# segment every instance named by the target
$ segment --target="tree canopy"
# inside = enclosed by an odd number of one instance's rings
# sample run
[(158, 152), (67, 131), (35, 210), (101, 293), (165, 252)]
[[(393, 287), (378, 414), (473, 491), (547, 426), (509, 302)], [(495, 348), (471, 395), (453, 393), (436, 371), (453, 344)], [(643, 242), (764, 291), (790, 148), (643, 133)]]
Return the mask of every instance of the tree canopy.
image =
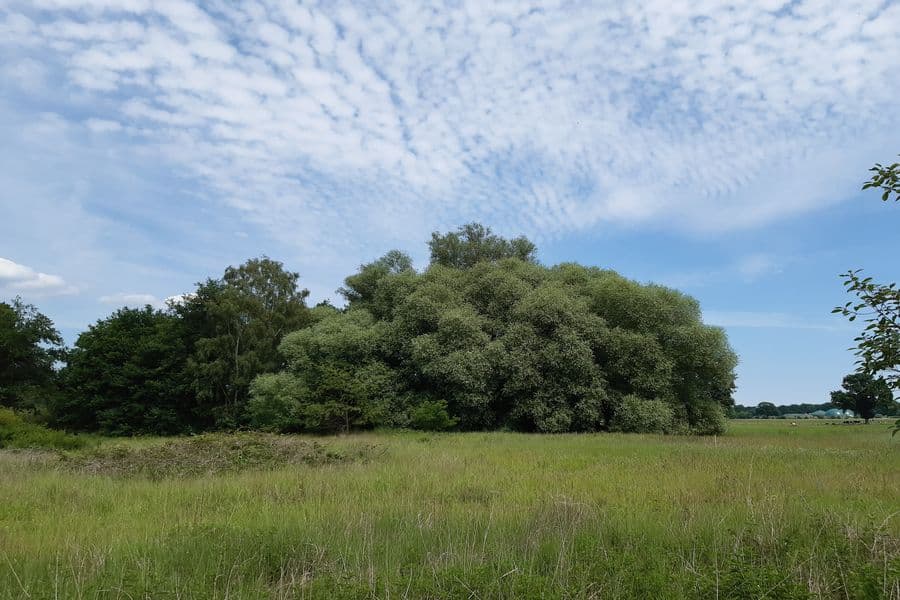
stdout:
[(305, 302), (309, 291), (298, 288), (299, 274), (285, 270), (280, 262), (262, 257), (251, 259), (237, 267), (228, 267), (222, 277), (199, 283), (196, 291), (171, 308), (183, 319), (192, 351), (187, 363), (187, 371), (195, 394), (205, 413), (212, 416), (218, 426), (234, 427), (243, 423), (250, 384), (257, 375), (279, 369), (282, 365), (282, 359), (278, 352), (278, 345), (285, 334), (308, 325), (310, 317)]
[(781, 416), (777, 406), (770, 402), (760, 402), (754, 411), (754, 415), (758, 417), (762, 417), (769, 418)]
[[(696, 300), (662, 286), (637, 284), (607, 270), (571, 264), (546, 267), (536, 263), (531, 242), (503, 240), (480, 226), (467, 226), (456, 233), (432, 236), (432, 262), (426, 270), (416, 273), (402, 253), (392, 252), (346, 279), (347, 309), (326, 311), (310, 328), (289, 334), (280, 345), (288, 366), (281, 374), (262, 377), (254, 384), (252, 406), (271, 416), (271, 408), (285, 403), (296, 417), (290, 428), (322, 431), (381, 425), (410, 426), (423, 403), (463, 429), (508, 429), (543, 432), (592, 431), (619, 428), (638, 431), (643, 425), (622, 418), (625, 412), (641, 406), (646, 419), (645, 429), (713, 433), (723, 430), (724, 408), (731, 404), (736, 359), (721, 329), (704, 325)], [(486, 238), (493, 249), (484, 252)]]
[(185, 369), (189, 345), (181, 320), (171, 313), (147, 306), (142, 309), (123, 308), (100, 320), (78, 336), (61, 376), (67, 391), (54, 405), (53, 422), (70, 430), (99, 431), (113, 435), (151, 434), (162, 435), (187, 432), (196, 428), (203, 415), (198, 415)]
[[(324, 302), (309, 310), (298, 276), (267, 257), (256, 258), (197, 284), (195, 290), (164, 309), (123, 307), (80, 334), (59, 377), (65, 392), (52, 402), (52, 422), (67, 429), (120, 435), (165, 434), (248, 427), (274, 431), (330, 432), (379, 427), (482, 430), (501, 429), (535, 432), (608, 431), (712, 434), (723, 431), (725, 409), (731, 405), (737, 359), (721, 329), (703, 324), (698, 302), (676, 290), (629, 280), (612, 271), (570, 263), (547, 267), (537, 262), (534, 245), (524, 238), (507, 239), (476, 223), (431, 237), (431, 264), (417, 272), (408, 254), (394, 250), (349, 275), (340, 291), (348, 303), (341, 309)], [(30, 323), (34, 367), (49, 377), (59, 339), (48, 320), (21, 303), (0, 306), (7, 333)]]
[(62, 338), (50, 319), (38, 311), (36, 307), (25, 303), (18, 297), (9, 302), (0, 302), (0, 405), (24, 409), (41, 408), (42, 399), (55, 377), (54, 364), (65, 356)]
[(222, 277), (198, 283), (195, 291), (164, 310), (124, 308), (99, 321), (79, 336), (61, 378), (67, 393), (54, 404), (53, 421), (67, 429), (102, 432), (115, 435), (184, 433), (202, 430), (244, 426), (249, 418), (247, 407), (250, 383), (260, 374), (279, 370), (284, 364), (277, 347), (285, 333), (306, 327), (312, 317), (304, 302), (308, 292), (298, 289), (298, 274), (285, 271), (281, 263), (264, 257), (252, 259), (237, 267), (228, 267)]
[(896, 406), (890, 388), (883, 378), (875, 378), (866, 373), (854, 373), (844, 377), (842, 383), (842, 389), (831, 392), (831, 402), (841, 409), (853, 411), (867, 422), (880, 411), (884, 414), (894, 414)]
[(449, 267), (462, 268), (471, 267), (480, 262), (492, 262), (508, 258), (515, 258), (528, 262), (535, 262), (536, 247), (532, 242), (522, 236), (511, 239), (506, 239), (493, 233), (491, 229), (478, 223), (470, 223), (460, 227), (456, 231), (443, 234), (434, 231), (428, 244), (430, 249), (432, 265), (438, 264)]

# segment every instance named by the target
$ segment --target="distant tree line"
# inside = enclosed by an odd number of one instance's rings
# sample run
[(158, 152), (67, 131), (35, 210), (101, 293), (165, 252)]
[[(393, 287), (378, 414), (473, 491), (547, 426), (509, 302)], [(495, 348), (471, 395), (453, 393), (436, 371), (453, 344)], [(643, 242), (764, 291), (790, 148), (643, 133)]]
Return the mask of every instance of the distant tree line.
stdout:
[(586, 431), (646, 431), (709, 434), (722, 432), (734, 389), (736, 358), (722, 329), (703, 324), (697, 301), (670, 288), (633, 282), (612, 271), (570, 263), (547, 267), (536, 262), (534, 245), (525, 238), (506, 239), (475, 223), (450, 233), (433, 235), (429, 243), (431, 262), (416, 272), (408, 255), (394, 250), (347, 277), (340, 292), (348, 301), (343, 309), (324, 304), (309, 309), (297, 275), (265, 256), (225, 270), (224, 276), (199, 283), (194, 291), (164, 308), (123, 308), (90, 326), (67, 351), (49, 319), (19, 300), (0, 305), (0, 403), (33, 414), (60, 428), (117, 435), (186, 433), (220, 429), (252, 428), (288, 432), (331, 432), (380, 427), (551, 432)]
[(745, 419), (754, 418), (778, 418), (786, 415), (807, 414), (835, 409), (848, 410), (867, 420), (877, 415), (890, 416), (900, 415), (900, 403), (894, 400), (890, 388), (884, 379), (861, 373), (855, 373), (844, 377), (842, 390), (831, 393), (832, 401), (819, 404), (804, 403), (785, 405), (776, 405), (770, 402), (761, 402), (755, 407), (736, 404), (729, 409), (729, 417)]
[(755, 406), (748, 406), (737, 404), (730, 408), (729, 415), (732, 418), (764, 418), (777, 417), (789, 414), (807, 414), (821, 410), (826, 411), (836, 407), (831, 402), (827, 402), (819, 404), (806, 403), (786, 405), (776, 405), (770, 402), (762, 402)]

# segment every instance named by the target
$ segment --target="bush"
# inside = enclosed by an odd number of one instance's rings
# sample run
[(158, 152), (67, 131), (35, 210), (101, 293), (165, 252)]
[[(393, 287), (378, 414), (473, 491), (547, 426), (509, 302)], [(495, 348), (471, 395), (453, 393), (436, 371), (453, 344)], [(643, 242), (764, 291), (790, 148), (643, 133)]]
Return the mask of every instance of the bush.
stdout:
[(648, 400), (632, 395), (628, 395), (623, 398), (615, 412), (610, 429), (616, 431), (631, 433), (666, 433), (671, 431), (674, 419), (674, 413), (668, 404), (660, 400)]
[(720, 435), (725, 433), (727, 426), (727, 419), (723, 407), (718, 404), (704, 404), (699, 406), (695, 412), (695, 416), (692, 422), (691, 432), (700, 435)]
[(37, 424), (28, 422), (11, 410), (0, 408), (0, 448), (73, 450), (95, 445), (97, 442), (91, 438), (73, 435), (60, 431), (47, 428)]
[(410, 426), (414, 429), (430, 431), (445, 431), (450, 429), (456, 425), (457, 421), (450, 416), (447, 409), (447, 403), (443, 400), (439, 401), (425, 401), (414, 407), (410, 413)]

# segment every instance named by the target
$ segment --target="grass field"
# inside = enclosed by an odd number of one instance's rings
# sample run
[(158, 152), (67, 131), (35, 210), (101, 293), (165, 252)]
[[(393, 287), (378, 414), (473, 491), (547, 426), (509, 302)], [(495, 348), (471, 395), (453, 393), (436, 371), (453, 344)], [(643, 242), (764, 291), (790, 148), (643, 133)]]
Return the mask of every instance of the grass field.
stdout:
[(900, 599), (900, 436), (891, 441), (887, 424), (835, 426), (820, 422), (733, 422), (727, 436), (710, 438), (601, 434), (596, 435), (450, 434), (383, 433), (330, 438), (271, 438), (215, 436), (198, 440), (104, 441), (99, 448), (60, 455), (27, 451), (0, 451), (0, 598), (891, 598)]

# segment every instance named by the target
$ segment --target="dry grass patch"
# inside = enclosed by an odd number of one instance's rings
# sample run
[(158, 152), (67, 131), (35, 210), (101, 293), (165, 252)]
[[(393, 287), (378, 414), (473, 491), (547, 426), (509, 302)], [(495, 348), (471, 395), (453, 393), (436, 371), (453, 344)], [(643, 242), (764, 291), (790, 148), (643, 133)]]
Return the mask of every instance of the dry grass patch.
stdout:
[(368, 461), (384, 451), (374, 444), (356, 444), (338, 448), (313, 440), (270, 434), (244, 433), (240, 434), (211, 434), (185, 438), (178, 438), (145, 445), (121, 444), (106, 445), (86, 452), (62, 455), (60, 465), (62, 469), (78, 473), (104, 475), (119, 477), (140, 477), (155, 480), (206, 476), (250, 470), (271, 470), (290, 465), (319, 465)]

